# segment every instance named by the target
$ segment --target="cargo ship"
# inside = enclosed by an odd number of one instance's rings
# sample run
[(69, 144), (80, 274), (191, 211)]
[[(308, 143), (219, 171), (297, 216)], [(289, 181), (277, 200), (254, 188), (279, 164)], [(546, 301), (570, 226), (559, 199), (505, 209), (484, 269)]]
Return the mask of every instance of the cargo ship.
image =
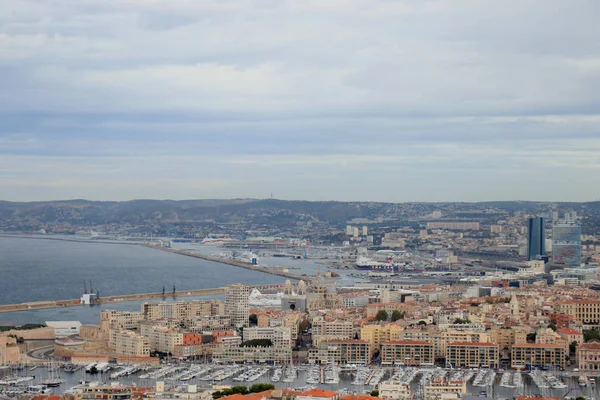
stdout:
[(355, 268), (359, 270), (381, 271), (384, 272), (399, 272), (399, 266), (393, 263), (393, 259), (389, 258), (384, 262), (376, 261), (363, 256), (358, 256), (356, 263)]

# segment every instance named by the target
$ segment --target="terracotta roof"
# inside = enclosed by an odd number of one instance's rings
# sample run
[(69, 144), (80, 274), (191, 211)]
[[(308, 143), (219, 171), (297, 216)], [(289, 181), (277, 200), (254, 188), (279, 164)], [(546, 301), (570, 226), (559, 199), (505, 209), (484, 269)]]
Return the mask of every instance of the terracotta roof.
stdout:
[(564, 327), (566, 328), (560, 328), (556, 331), (559, 333), (563, 333), (569, 335), (580, 335), (583, 333), (574, 330), (570, 328)]
[(351, 394), (343, 397), (342, 396), (340, 400), (380, 400), (380, 398), (367, 395), (357, 395)]
[(336, 392), (319, 389), (313, 389), (308, 391), (300, 393), (299, 392), (299, 396), (323, 397), (328, 398), (336, 396), (338, 393)]
[(483, 347), (498, 347), (498, 345), (493, 343), (470, 342), (469, 342), (452, 342), (447, 345), (449, 346), (464, 346)]
[(333, 343), (331, 344), (340, 343), (349, 343), (362, 344), (366, 344), (369, 342), (362, 340), (358, 340), (342, 339), (338, 340), (334, 339), (330, 339), (332, 340), (327, 340), (322, 342), (327, 343)]
[(384, 345), (434, 345), (430, 342), (424, 341), (412, 341), (409, 340), (405, 341), (390, 341), (382, 343)]
[(580, 345), (576, 348), (579, 350), (579, 349), (596, 350), (600, 350), (600, 343), (585, 343)]
[(560, 349), (565, 347), (562, 346), (557, 344), (544, 344), (524, 343), (519, 343), (521, 344), (517, 344), (513, 345), (513, 348), (517, 347), (526, 348), (524, 347), (537, 348), (556, 348)]

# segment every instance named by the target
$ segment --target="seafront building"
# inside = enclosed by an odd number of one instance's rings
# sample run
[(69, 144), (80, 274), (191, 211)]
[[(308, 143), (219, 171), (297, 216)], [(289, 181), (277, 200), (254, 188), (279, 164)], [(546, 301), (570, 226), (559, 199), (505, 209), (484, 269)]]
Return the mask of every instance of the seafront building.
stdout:
[(225, 313), (231, 318), (231, 322), (234, 327), (238, 328), (249, 327), (249, 308), (250, 310), (249, 301), (250, 289), (248, 286), (241, 284), (234, 284), (226, 287)]

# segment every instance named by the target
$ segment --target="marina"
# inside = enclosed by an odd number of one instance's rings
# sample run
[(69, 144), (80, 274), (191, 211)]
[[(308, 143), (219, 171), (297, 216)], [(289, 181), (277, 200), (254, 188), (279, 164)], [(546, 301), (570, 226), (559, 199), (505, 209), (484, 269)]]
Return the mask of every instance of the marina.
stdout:
[(437, 368), (360, 366), (354, 365), (287, 365), (283, 366), (255, 365), (227, 365), (210, 363), (194, 364), (185, 363), (151, 367), (140, 365), (122, 365), (112, 364), (105, 366), (101, 363), (87, 366), (74, 371), (67, 364), (60, 368), (40, 366), (33, 372), (21, 365), (0, 370), (0, 393), (7, 396), (15, 396), (26, 393), (57, 393), (67, 391), (82, 381), (117, 382), (124, 384), (135, 384), (142, 387), (152, 387), (161, 380), (173, 388), (185, 385), (196, 385), (201, 388), (209, 388), (215, 385), (251, 385), (255, 383), (269, 383), (281, 388), (303, 390), (318, 388), (350, 393), (367, 393), (384, 383), (393, 382), (408, 385), (417, 393), (422, 392), (423, 388), (437, 381), (466, 381), (469, 394), (477, 395), (484, 392), (502, 397), (510, 397), (520, 395), (539, 395), (561, 397), (572, 391), (589, 395), (597, 395), (597, 388), (590, 382), (595, 379), (561, 376), (549, 371), (520, 372), (516, 371), (496, 371), (488, 369), (449, 369)]

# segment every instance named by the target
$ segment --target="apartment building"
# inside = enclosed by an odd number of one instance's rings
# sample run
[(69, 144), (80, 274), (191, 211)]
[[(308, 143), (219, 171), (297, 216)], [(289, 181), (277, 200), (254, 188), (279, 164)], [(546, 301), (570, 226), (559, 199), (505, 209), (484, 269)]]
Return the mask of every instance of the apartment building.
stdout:
[(226, 315), (231, 317), (232, 326), (237, 328), (249, 326), (249, 301), (250, 289), (248, 286), (240, 284), (234, 284), (226, 287), (226, 298), (225, 307)]
[(448, 343), (489, 343), (489, 336), (486, 332), (471, 331), (447, 330), (441, 331), (440, 351), (445, 354), (446, 352)]
[(379, 388), (379, 397), (386, 400), (412, 400), (414, 397), (413, 391), (411, 389), (409, 384), (404, 383), (397, 381), (388, 380), (380, 383)]
[(446, 362), (456, 368), (478, 368), (483, 367), (494, 368), (498, 368), (499, 364), (499, 349), (498, 345), (491, 343), (460, 343), (454, 342), (447, 345), (447, 349)]
[(243, 341), (253, 340), (258, 339), (266, 339), (271, 340), (273, 347), (293, 347), (291, 336), (291, 328), (287, 327), (270, 327), (266, 328), (258, 327), (254, 327), (252, 328), (245, 328), (243, 331)]
[(381, 365), (391, 365), (432, 366), (435, 360), (434, 351), (434, 346), (432, 343), (423, 341), (391, 341), (382, 343), (381, 348)]
[(566, 365), (565, 350), (563, 346), (556, 344), (538, 344), (524, 343), (513, 345), (511, 353), (511, 364), (513, 368), (540, 367), (547, 367), (551, 366), (564, 368)]
[(223, 347), (219, 348), (214, 348), (212, 357), (213, 361), (230, 363), (231, 362), (261, 362), (259, 363), (272, 362), (287, 363), (291, 362), (292, 352), (291, 348), (263, 347)]
[(108, 334), (110, 329), (117, 330), (127, 330), (138, 329), (140, 324), (144, 319), (144, 314), (140, 312), (123, 311), (113, 310), (102, 310), (100, 316), (100, 324), (102, 332)]
[(231, 317), (224, 315), (214, 315), (194, 319), (190, 321), (186, 324), (187, 328), (199, 332), (207, 330), (212, 331), (218, 331), (227, 330), (231, 329)]
[(500, 350), (507, 349), (511, 349), (514, 344), (521, 343), (526, 343), (527, 334), (524, 330), (520, 328), (510, 327), (504, 327), (500, 328), (494, 328), (490, 330), (489, 335), (489, 342), (499, 345)]
[(149, 324), (141, 324), (140, 335), (145, 336), (149, 339), (150, 351), (156, 351), (164, 353), (173, 353), (175, 349), (175, 346), (182, 345), (184, 334), (173, 330), (158, 326), (153, 326)]
[(109, 342), (111, 347), (114, 349), (117, 354), (127, 356), (146, 357), (150, 357), (150, 342), (149, 338), (138, 334), (135, 332), (127, 330), (119, 330), (111, 329)]
[(579, 344), (583, 343), (584, 341), (583, 333), (570, 328), (565, 327), (563, 328), (558, 328), (556, 332), (559, 336), (565, 340), (568, 344), (575, 342)]
[(421, 327), (407, 328), (402, 331), (400, 340), (415, 341), (423, 341), (433, 343), (434, 347), (434, 354), (435, 358), (444, 358), (446, 355), (446, 344), (442, 343), (442, 333), (437, 326), (427, 326), (425, 327)]
[(578, 364), (580, 371), (585, 372), (589, 372), (600, 373), (600, 342), (595, 342), (593, 343), (588, 343), (580, 344), (577, 348), (577, 354)]
[(401, 311), (406, 307), (401, 303), (387, 302), (385, 303), (372, 303), (367, 306), (367, 310), (366, 315), (367, 318), (374, 318), (378, 312), (384, 310), (390, 317), (395, 310)]
[(370, 343), (360, 340), (331, 340), (321, 342), (318, 347), (310, 350), (308, 355), (309, 363), (318, 364), (368, 364), (370, 361)]
[(424, 400), (437, 400), (442, 399), (446, 400), (453, 399), (462, 399), (467, 393), (467, 383), (464, 381), (453, 381), (437, 379), (432, 381), (430, 384), (424, 387), (423, 395)]
[(224, 315), (225, 311), (223, 303), (219, 300), (194, 300), (190, 301), (165, 302), (147, 303), (141, 304), (141, 312), (146, 320), (151, 320), (174, 319), (179, 321), (215, 315)]
[(372, 352), (379, 351), (383, 342), (400, 341), (403, 329), (400, 325), (393, 323), (390, 324), (380, 325), (365, 325), (361, 327), (360, 334), (360, 339), (369, 343)]
[(351, 321), (341, 320), (336, 320), (330, 321), (326, 320), (322, 317), (314, 317), (312, 324), (312, 334), (313, 346), (318, 346), (322, 341), (338, 339), (336, 340), (354, 339), (354, 326)]
[(571, 300), (561, 303), (558, 307), (560, 313), (567, 314), (586, 325), (600, 325), (600, 300), (584, 299), (579, 300)]

